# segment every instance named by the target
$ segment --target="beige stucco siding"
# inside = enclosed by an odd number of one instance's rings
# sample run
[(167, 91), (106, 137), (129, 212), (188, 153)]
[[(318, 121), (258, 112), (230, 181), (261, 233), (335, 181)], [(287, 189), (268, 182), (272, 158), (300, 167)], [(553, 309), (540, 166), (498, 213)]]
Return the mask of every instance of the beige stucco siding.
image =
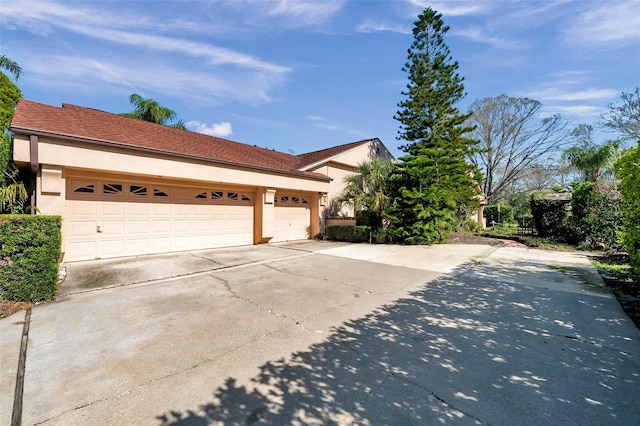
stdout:
[[(116, 173), (136, 174), (178, 179), (194, 179), (211, 182), (229, 183), (237, 185), (262, 186), (293, 189), (314, 192), (328, 192), (328, 182), (300, 177), (287, 176), (262, 170), (243, 169), (230, 166), (213, 164), (194, 159), (178, 158), (143, 152), (134, 152), (120, 148), (92, 145), (88, 147), (83, 144), (40, 137), (38, 145), (38, 160), (40, 164), (106, 171)], [(29, 163), (29, 137), (16, 135), (14, 145), (14, 159), (20, 163)]]

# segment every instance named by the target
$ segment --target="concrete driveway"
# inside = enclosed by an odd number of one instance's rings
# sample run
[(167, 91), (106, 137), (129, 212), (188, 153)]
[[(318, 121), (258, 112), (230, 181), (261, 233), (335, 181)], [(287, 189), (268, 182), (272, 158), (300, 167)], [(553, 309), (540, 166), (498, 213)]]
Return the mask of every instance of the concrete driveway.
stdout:
[[(343, 424), (373, 425), (388, 424), (640, 424), (640, 334), (582, 255), (515, 248), (466, 245), (416, 247), (306, 242), (68, 264), (68, 276), (57, 302), (35, 307), (31, 314), (26, 357), (22, 424), (68, 425)], [(21, 338), (25, 312), (0, 320), (1, 351), (0, 424), (10, 424)]]

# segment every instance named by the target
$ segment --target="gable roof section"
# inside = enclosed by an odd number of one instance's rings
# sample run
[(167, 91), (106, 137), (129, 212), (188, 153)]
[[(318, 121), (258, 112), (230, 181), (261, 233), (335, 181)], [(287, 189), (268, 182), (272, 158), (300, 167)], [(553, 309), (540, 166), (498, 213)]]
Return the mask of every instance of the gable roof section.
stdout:
[(298, 169), (304, 170), (316, 164), (328, 161), (337, 156), (350, 150), (377, 140), (378, 139), (367, 139), (359, 141), (341, 145), (321, 150), (299, 155), (298, 158)]
[(107, 145), (210, 161), (221, 164), (240, 166), (320, 180), (331, 180), (327, 176), (317, 173), (299, 170), (300, 157), (288, 154), (202, 134), (173, 128), (94, 109), (64, 103), (61, 108), (20, 99), (12, 121), (11, 127), (14, 132), (58, 137), (101, 145)]

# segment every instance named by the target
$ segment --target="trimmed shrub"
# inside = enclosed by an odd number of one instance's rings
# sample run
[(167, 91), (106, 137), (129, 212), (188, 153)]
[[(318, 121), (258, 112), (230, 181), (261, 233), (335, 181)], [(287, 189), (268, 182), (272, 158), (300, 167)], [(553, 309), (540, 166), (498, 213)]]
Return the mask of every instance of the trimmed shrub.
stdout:
[(350, 242), (368, 242), (370, 234), (370, 228), (366, 226), (329, 226), (326, 230), (327, 239), (332, 240)]
[(603, 243), (608, 251), (617, 251), (621, 249), (620, 238), (620, 230), (622, 222), (620, 207), (621, 201), (619, 192), (614, 181), (599, 180), (595, 183), (591, 182), (583, 182), (576, 185), (572, 192), (572, 213), (568, 223), (567, 239), (570, 244), (583, 244), (589, 247), (594, 247), (598, 244)]
[(544, 237), (550, 237), (560, 239), (564, 239), (566, 235), (569, 204), (566, 201), (546, 198), (544, 193), (533, 193), (530, 200), (533, 222), (537, 231), (539, 236)]
[(621, 180), (619, 187), (622, 197), (622, 212), (624, 223), (623, 241), (629, 255), (631, 264), (634, 269), (636, 275), (640, 278), (640, 171), (640, 140), (637, 146), (633, 147), (628, 150), (620, 157), (615, 166), (616, 172), (616, 177)]
[(4, 300), (27, 301), (35, 302), (52, 300), (56, 294), (58, 278), (58, 262), (60, 254), (61, 238), (61, 218), (57, 216), (13, 215), (1, 215), (0, 220), (0, 299)]
[(487, 225), (489, 225), (493, 222), (498, 223), (509, 223), (513, 222), (514, 218), (514, 208), (509, 205), (487, 205), (484, 209), (484, 216), (486, 220)]

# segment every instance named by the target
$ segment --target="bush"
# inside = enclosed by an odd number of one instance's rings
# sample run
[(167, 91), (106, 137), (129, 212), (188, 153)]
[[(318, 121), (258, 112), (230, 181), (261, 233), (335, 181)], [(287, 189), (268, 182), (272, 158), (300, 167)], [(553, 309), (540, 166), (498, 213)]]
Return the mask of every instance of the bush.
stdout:
[(547, 198), (545, 193), (533, 193), (530, 200), (534, 226), (538, 232), (538, 235), (542, 237), (550, 237), (560, 239), (564, 239), (567, 231), (567, 221), (569, 204), (563, 200)]
[(368, 242), (370, 234), (370, 228), (366, 226), (329, 226), (326, 230), (327, 239), (332, 240), (350, 242)]
[(611, 251), (617, 251), (621, 249), (619, 234), (622, 220), (620, 209), (620, 194), (616, 187), (616, 181), (599, 180), (595, 183), (591, 182), (583, 182), (576, 185), (572, 192), (572, 214), (568, 222), (567, 239), (569, 243), (593, 247), (598, 243), (604, 243), (606, 248)]
[(11, 215), (1, 215), (0, 220), (0, 239), (2, 243), (0, 247), (0, 300), (29, 301), (35, 302), (52, 300), (56, 294), (58, 277), (58, 262), (60, 254), (61, 236), (61, 218), (57, 216)]
[(619, 187), (622, 197), (622, 201), (621, 206), (624, 224), (623, 241), (629, 255), (631, 265), (633, 266), (635, 274), (640, 278), (640, 213), (640, 172), (640, 140), (637, 146), (629, 149), (625, 154), (620, 157), (615, 166), (616, 172), (616, 177), (621, 180)]
[(465, 220), (462, 226), (462, 229), (467, 232), (475, 233), (479, 231), (480, 227), (479, 223), (471, 219), (466, 219), (468, 220)]
[(514, 208), (509, 205), (487, 205), (484, 209), (484, 216), (486, 220), (487, 226), (493, 222), (498, 223), (509, 223), (513, 222), (514, 218)]

